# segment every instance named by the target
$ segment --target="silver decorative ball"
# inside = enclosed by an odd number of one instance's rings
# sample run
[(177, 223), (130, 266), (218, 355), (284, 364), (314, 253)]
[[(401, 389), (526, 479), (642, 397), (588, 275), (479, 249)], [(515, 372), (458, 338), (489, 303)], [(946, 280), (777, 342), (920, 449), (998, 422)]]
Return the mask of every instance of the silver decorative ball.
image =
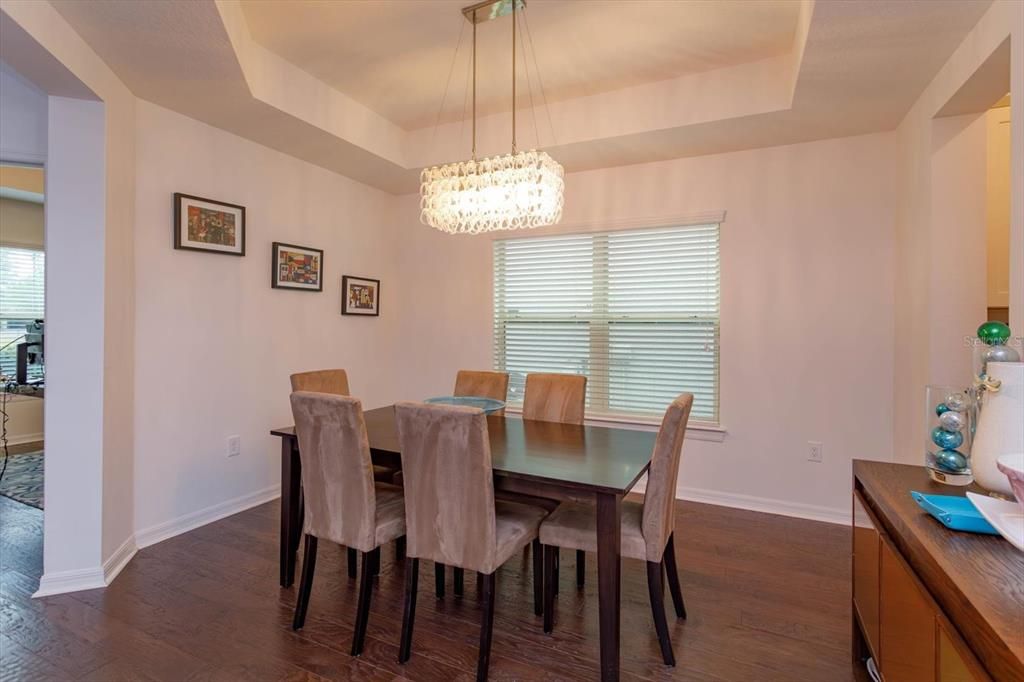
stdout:
[(966, 410), (968, 406), (968, 400), (966, 395), (962, 393), (955, 393), (948, 396), (945, 401), (945, 405), (952, 411), (958, 412), (962, 412)]
[(1004, 345), (994, 345), (986, 349), (983, 355), (983, 368), (990, 362), (1020, 362), (1020, 355), (1015, 348)]
[(966, 418), (964, 413), (952, 410), (942, 414), (938, 419), (943, 429), (953, 432), (961, 431), (966, 425)]

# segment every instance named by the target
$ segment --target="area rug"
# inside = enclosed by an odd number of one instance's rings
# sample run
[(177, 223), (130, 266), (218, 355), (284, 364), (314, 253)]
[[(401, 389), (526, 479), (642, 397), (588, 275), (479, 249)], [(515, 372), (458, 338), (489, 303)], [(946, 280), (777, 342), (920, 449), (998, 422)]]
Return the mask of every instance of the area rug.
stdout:
[[(43, 451), (9, 455), (6, 471), (0, 481), (0, 494), (7, 497), (39, 509), (43, 509)], [(0, 453), (0, 469), (3, 465), (2, 456)]]

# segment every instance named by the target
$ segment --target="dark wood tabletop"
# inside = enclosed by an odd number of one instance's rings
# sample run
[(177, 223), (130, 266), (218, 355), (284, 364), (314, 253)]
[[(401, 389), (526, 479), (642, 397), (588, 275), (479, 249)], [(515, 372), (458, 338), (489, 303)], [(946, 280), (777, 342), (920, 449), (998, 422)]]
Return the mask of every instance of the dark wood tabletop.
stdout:
[[(491, 416), (488, 423), (494, 475), (537, 481), (558, 481), (560, 485), (593, 492), (610, 492), (624, 494), (631, 489), (648, 468), (657, 434), (649, 431), (583, 426)], [(400, 454), (393, 405), (365, 411), (364, 415), (371, 450)], [(294, 434), (293, 426), (272, 430), (272, 435), (289, 436)]]
[(923, 511), (910, 496), (911, 489), (928, 494), (965, 496), (965, 491), (984, 492), (975, 485), (966, 488), (943, 485), (933, 482), (923, 467), (857, 460), (853, 463), (855, 483), (895, 544), (939, 605), (995, 679), (1024, 679), (1024, 555), (1001, 537), (952, 531)]

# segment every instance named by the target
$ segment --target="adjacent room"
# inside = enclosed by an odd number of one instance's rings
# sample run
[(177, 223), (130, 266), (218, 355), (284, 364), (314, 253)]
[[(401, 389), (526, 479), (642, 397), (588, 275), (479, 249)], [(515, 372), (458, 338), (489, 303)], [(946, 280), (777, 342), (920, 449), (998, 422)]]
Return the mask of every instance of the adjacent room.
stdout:
[(863, 682), (1024, 682), (1024, 116), (1024, 1), (999, 0), (0, 0), (0, 680), (637, 680)]

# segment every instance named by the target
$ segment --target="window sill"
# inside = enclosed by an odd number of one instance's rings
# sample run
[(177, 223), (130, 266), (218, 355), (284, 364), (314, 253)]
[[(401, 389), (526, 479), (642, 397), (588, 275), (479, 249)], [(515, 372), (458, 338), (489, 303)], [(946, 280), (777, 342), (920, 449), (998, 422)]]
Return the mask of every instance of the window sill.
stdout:
[[(587, 425), (613, 427), (649, 431), (657, 431), (661, 423), (661, 419), (657, 418), (601, 416), (584, 419)], [(723, 442), (727, 434), (727, 430), (718, 425), (705, 422), (690, 422), (687, 427), (686, 434), (686, 439), (714, 442)], [(521, 407), (507, 407), (506, 414), (521, 417), (522, 411)]]

